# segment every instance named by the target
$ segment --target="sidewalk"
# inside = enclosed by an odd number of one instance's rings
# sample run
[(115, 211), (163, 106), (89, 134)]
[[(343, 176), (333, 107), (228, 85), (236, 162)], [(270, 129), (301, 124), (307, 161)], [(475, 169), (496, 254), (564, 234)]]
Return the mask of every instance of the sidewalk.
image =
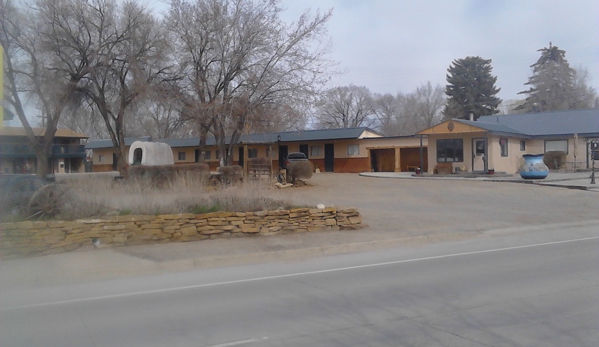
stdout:
[(535, 180), (525, 180), (518, 175), (500, 176), (489, 175), (477, 177), (462, 177), (458, 175), (426, 176), (418, 176), (410, 172), (364, 172), (359, 175), (364, 177), (383, 178), (415, 179), (422, 180), (453, 180), (503, 182), (530, 184), (534, 184), (544, 186), (549, 186), (592, 191), (599, 192), (599, 172), (596, 172), (596, 178), (597, 184), (590, 184), (591, 180), (590, 178), (591, 172), (562, 173), (558, 172), (551, 172), (545, 179)]

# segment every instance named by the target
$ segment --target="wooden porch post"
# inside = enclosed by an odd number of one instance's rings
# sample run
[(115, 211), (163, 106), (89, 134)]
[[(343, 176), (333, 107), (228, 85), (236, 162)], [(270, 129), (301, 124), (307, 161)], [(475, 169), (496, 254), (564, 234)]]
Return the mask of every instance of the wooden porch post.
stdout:
[(487, 173), (489, 168), (489, 160), (488, 141), (488, 136), (486, 132), (484, 135), (484, 173)]

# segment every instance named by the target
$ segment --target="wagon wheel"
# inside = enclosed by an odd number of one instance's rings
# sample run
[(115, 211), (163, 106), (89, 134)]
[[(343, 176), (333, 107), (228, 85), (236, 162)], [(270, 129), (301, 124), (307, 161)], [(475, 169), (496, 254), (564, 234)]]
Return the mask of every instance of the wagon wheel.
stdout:
[(45, 185), (43, 183), (33, 180), (23, 180), (10, 188), (7, 193), (5, 197), (7, 206), (9, 210), (13, 213), (23, 214), (27, 212), (28, 202), (35, 192), (43, 187)]
[(36, 191), (30, 199), (28, 205), (28, 219), (36, 218), (39, 219), (46, 217), (54, 216), (60, 213), (61, 197), (67, 192), (68, 188), (60, 187), (54, 183), (43, 187)]

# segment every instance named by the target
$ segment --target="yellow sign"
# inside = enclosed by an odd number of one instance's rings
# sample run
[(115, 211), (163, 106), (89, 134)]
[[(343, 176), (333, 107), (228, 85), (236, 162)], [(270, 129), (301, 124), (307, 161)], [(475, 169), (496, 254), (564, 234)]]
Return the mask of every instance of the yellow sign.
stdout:
[(4, 78), (3, 73), (4, 75), (3, 65), (4, 61), (3, 60), (3, 49), (1, 45), (0, 47), (0, 130), (3, 126), (4, 118)]

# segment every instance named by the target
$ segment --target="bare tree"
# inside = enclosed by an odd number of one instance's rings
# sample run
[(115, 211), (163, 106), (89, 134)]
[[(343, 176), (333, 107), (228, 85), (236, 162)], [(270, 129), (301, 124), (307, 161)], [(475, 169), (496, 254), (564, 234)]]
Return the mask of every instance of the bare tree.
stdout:
[(264, 111), (279, 109), (298, 103), (311, 103), (318, 90), (328, 79), (332, 63), (327, 59), (330, 44), (322, 41), (326, 33), (326, 23), (331, 15), (331, 11), (312, 17), (306, 12), (292, 25), (285, 25), (279, 17), (281, 10), (277, 0), (258, 2), (247, 0), (199, 0), (193, 1), (173, 0), (167, 22), (177, 48), (178, 64), (184, 77), (179, 82), (184, 107), (182, 112), (195, 120), (200, 136), (200, 150), (202, 151), (209, 131), (215, 136), (220, 149), (222, 166), (232, 162), (232, 150), (243, 134), (252, 131), (252, 124), (268, 124), (265, 118), (273, 113)]
[[(85, 76), (77, 90), (84, 99), (91, 101), (102, 119), (113, 145), (118, 149), (116, 154), (118, 171), (126, 176), (125, 147), (126, 119), (132, 114), (131, 109), (139, 99), (151, 91), (154, 86), (169, 78), (168, 67), (165, 63), (168, 46), (167, 41), (159, 21), (154, 18), (151, 12), (134, 1), (118, 2), (114, 0), (92, 0), (86, 1), (84, 14), (81, 18), (84, 33), (93, 39), (93, 55), (89, 56), (95, 60), (91, 73)], [(68, 42), (75, 47), (81, 46), (77, 40)]]
[(575, 71), (574, 85), (576, 98), (576, 103), (575, 107), (581, 109), (594, 107), (599, 100), (599, 96), (594, 88), (590, 85), (589, 80), (592, 78), (587, 67), (579, 66)]
[[(11, 105), (23, 126), (36, 153), (37, 161), (36, 170), (38, 175), (44, 175), (50, 172), (49, 163), (49, 155), (60, 117), (70, 102), (79, 83), (89, 71), (90, 38), (85, 35), (78, 20), (82, 16), (83, 0), (38, 0), (30, 7), (19, 10), (11, 0), (0, 0), (0, 41), (5, 53), (5, 74), (7, 89), (6, 102)], [(28, 95), (36, 99), (41, 108), (45, 130), (44, 135), (36, 137), (26, 115), (21, 95)], [(78, 48), (70, 45), (69, 41), (81, 42)]]
[(377, 94), (373, 95), (373, 111), (378, 121), (378, 129), (386, 135), (396, 135), (400, 133), (400, 128), (395, 119), (398, 117), (400, 105), (396, 96), (394, 96), (388, 93), (383, 95)]
[(374, 99), (375, 111), (380, 123), (380, 131), (387, 135), (409, 135), (434, 125), (442, 119), (441, 112), (445, 102), (443, 87), (439, 85), (433, 87), (431, 83), (427, 82), (419, 87), (414, 92), (407, 94), (398, 93), (395, 97), (389, 94), (383, 95), (376, 95)]
[(329, 89), (321, 100), (318, 106), (317, 123), (320, 128), (342, 128), (365, 127), (373, 126), (376, 121), (376, 114), (373, 105), (373, 100), (372, 95), (369, 89), (363, 86), (351, 85)]

